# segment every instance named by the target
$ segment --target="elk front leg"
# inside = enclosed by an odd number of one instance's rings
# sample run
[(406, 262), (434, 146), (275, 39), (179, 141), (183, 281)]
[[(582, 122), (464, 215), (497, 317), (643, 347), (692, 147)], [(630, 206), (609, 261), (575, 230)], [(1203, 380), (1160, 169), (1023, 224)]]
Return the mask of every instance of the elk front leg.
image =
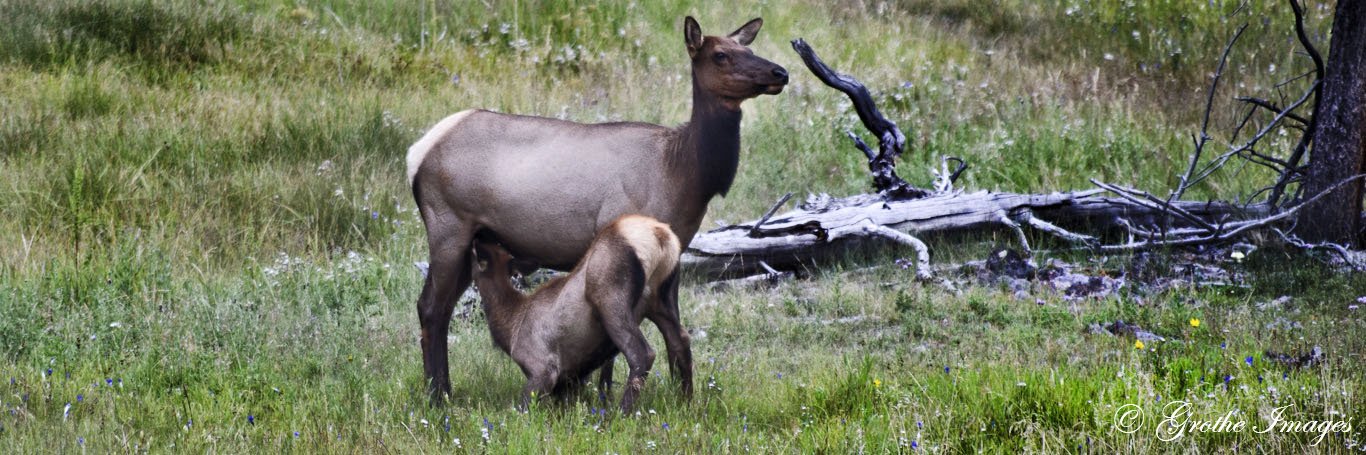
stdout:
[(693, 383), (694, 365), (691, 352), (690, 336), (682, 325), (677, 303), (678, 285), (678, 274), (676, 270), (664, 283), (657, 292), (658, 300), (652, 312), (647, 316), (659, 329), (665, 341), (671, 372), (680, 381), (680, 387), (685, 399), (690, 399), (693, 391)]
[(692, 394), (693, 370), (693, 363), (690, 346), (690, 337), (678, 320), (667, 315), (652, 316), (649, 318), (659, 329), (664, 338), (671, 372), (679, 380), (681, 391), (685, 399), (690, 399)]
[(417, 304), (425, 375), (428, 385), (429, 398), (432, 404), (441, 404), (450, 391), (447, 338), (451, 316), (459, 298), (470, 284), (471, 278), (468, 259), (472, 236), (464, 229), (457, 227), (442, 229), (434, 229), (429, 226), (430, 268)]

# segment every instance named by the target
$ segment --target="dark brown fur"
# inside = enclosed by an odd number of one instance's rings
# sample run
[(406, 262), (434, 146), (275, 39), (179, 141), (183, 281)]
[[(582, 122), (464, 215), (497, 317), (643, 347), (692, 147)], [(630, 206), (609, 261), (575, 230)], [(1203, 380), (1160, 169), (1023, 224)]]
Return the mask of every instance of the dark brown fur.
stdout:
[[(582, 385), (587, 375), (621, 351), (631, 368), (621, 402), (622, 412), (630, 412), (656, 356), (638, 327), (646, 317), (657, 325), (673, 350), (682, 350), (687, 365), (674, 365), (676, 372), (691, 378), (690, 338), (681, 324), (676, 300), (671, 297), (676, 281), (680, 243), (667, 226), (651, 218), (626, 215), (601, 230), (595, 237), (584, 258), (569, 274), (552, 280), (527, 296), (510, 286), (512, 255), (498, 244), (480, 235), (473, 244), (477, 266), (475, 278), (494, 344), (514, 359), (528, 379), (522, 398), (523, 409), (535, 395), (561, 395)], [(678, 372), (678, 366), (686, 366), (686, 372)]]

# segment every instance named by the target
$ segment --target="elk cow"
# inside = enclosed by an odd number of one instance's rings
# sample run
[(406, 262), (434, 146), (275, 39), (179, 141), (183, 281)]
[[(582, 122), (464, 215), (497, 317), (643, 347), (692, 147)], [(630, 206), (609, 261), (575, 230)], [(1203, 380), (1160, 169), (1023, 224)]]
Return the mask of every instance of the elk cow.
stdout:
[[(737, 171), (740, 139), (741, 102), (762, 94), (780, 94), (789, 79), (785, 68), (754, 55), (748, 48), (763, 23), (755, 18), (727, 36), (703, 36), (697, 21), (688, 16), (683, 27), (686, 46), (691, 59), (693, 96), (691, 121), (677, 128), (634, 122), (587, 124), (477, 110), (466, 110), (441, 120), (410, 148), (407, 157), (408, 177), (428, 235), (430, 269), (417, 303), (425, 372), (433, 402), (441, 402), (450, 390), (447, 361), (447, 335), (453, 308), (471, 280), (468, 254), (476, 232), (490, 231), (514, 257), (563, 271), (579, 262), (597, 230), (624, 214), (641, 214), (661, 220), (680, 238), (685, 249), (699, 227), (709, 201), (717, 194), (726, 195)], [(687, 352), (688, 337), (667, 340), (671, 370), (681, 374), (683, 393), (690, 394), (692, 364), (674, 353)], [(680, 327), (659, 327), (664, 333), (679, 333)], [(667, 292), (676, 297), (676, 285)]]
[(547, 282), (528, 296), (510, 285), (512, 256), (503, 248), (479, 236), (474, 243), (475, 279), (494, 344), (512, 357), (529, 380), (522, 394), (522, 408), (526, 408), (533, 395), (560, 394), (578, 387), (590, 373), (619, 351), (625, 354), (630, 370), (621, 402), (622, 411), (629, 414), (656, 356), (639, 328), (644, 317), (661, 327), (677, 328), (675, 333), (664, 333), (664, 338), (676, 340), (688, 336), (681, 326), (677, 305), (668, 291), (676, 281), (681, 245), (668, 226), (648, 217), (627, 214), (607, 226), (596, 235), (582, 260), (568, 274)]

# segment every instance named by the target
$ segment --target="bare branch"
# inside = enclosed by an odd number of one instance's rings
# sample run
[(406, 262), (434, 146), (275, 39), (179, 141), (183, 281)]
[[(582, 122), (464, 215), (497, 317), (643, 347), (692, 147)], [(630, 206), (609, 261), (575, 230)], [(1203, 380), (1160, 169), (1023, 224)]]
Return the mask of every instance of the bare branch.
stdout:
[(1026, 235), (1020, 225), (1003, 210), (997, 213), (998, 222), (1011, 229), (1016, 233), (1022, 249), (1028, 254), (1032, 254), (1032, 250), (1030, 246)]
[[(955, 156), (941, 155), (940, 170), (932, 170), (932, 173), (936, 176), (935, 191), (940, 193), (952, 190), (953, 186), (960, 174), (969, 167), (964, 160)], [(957, 163), (956, 168), (952, 171), (948, 170), (950, 160)]]
[(1323, 59), (1309, 38), (1305, 30), (1303, 9), (1297, 0), (1289, 0), (1296, 19), (1296, 34), (1301, 44), (1313, 62), (1315, 67), (1313, 72), (1315, 77), (1310, 90), (1313, 94), (1313, 103), (1309, 120), (1301, 137), (1291, 154), (1285, 161), (1287, 165), (1287, 171), (1282, 173), (1280, 177), (1273, 186), (1267, 202), (1274, 208), (1278, 206), (1282, 198), (1285, 189), (1299, 174), (1298, 166), (1307, 150), (1317, 128), (1317, 119), (1325, 71)]
[(1215, 227), (1205, 220), (1179, 207), (1141, 190), (1133, 189), (1105, 183), (1091, 178), (1090, 181), (1097, 186), (1103, 188), (1132, 201), (1138, 204), (1147, 206), (1157, 210), (1170, 211), (1191, 222), (1209, 231), (1214, 231)]
[(1187, 171), (1181, 176), (1179, 186), (1167, 197), (1167, 202), (1180, 198), (1187, 188), (1195, 182), (1191, 181), (1205, 144), (1209, 141), (1208, 130), (1213, 102), (1219, 81), (1222, 76), (1231, 49), (1248, 25), (1244, 24), (1236, 32), (1227, 44), (1221, 56), (1209, 89), (1199, 138), (1196, 142)]
[(1223, 224), (1203, 235), (1197, 234), (1187, 235), (1172, 239), (1174, 233), (1168, 233), (1160, 238), (1150, 237), (1145, 240), (1118, 245), (1106, 245), (1099, 248), (1103, 251), (1130, 251), (1150, 248), (1160, 246), (1178, 246), (1225, 242), (1233, 239), (1252, 229), (1264, 228), (1293, 216), (1302, 208), (1312, 203), (1343, 186), (1356, 180), (1366, 177), (1366, 174), (1358, 174), (1338, 182), (1332, 186), (1302, 202), (1272, 215), (1252, 220)]
[(749, 236), (753, 237), (757, 236), (761, 226), (770, 219), (775, 212), (792, 197), (793, 193), (788, 191), (784, 196), (779, 199), (752, 227), (749, 232)]
[(898, 127), (879, 112), (867, 88), (855, 78), (833, 71), (816, 55), (814, 51), (803, 39), (799, 38), (791, 42), (793, 49), (800, 55), (808, 69), (820, 79), (823, 83), (844, 93), (850, 98), (861, 121), (879, 140), (879, 151), (875, 156), (861, 140), (855, 137), (855, 145), (869, 157), (869, 166), (874, 178), (874, 185), (883, 195), (894, 198), (918, 198), (930, 195), (929, 191), (912, 186), (899, 177), (895, 171), (895, 158), (900, 155), (907, 140)]
[[(1270, 101), (1264, 99), (1252, 97), (1238, 97), (1236, 100), (1248, 103), (1258, 107), (1261, 107), (1276, 113), (1287, 112)], [(1294, 120), (1306, 126), (1310, 120), (1293, 113), (1287, 113), (1286, 117)]]
[(866, 219), (851, 228), (856, 230), (860, 230), (864, 233), (896, 242), (908, 246), (916, 250), (917, 258), (917, 278), (923, 281), (928, 281), (933, 279), (931, 272), (928, 248), (921, 240), (907, 233), (886, 227)]
[(1074, 233), (1034, 216), (1030, 210), (1022, 210), (1016, 215), (1016, 219), (1036, 229), (1063, 239), (1071, 243), (1082, 244), (1089, 247), (1094, 246), (1097, 242), (1097, 238), (1092, 236)]
[(1271, 230), (1276, 233), (1287, 243), (1293, 246), (1308, 250), (1321, 249), (1326, 249), (1337, 254), (1346, 264), (1355, 270), (1360, 271), (1366, 271), (1366, 265), (1355, 260), (1346, 247), (1337, 243), (1325, 242), (1314, 244), (1307, 243), (1293, 235), (1287, 234), (1279, 228), (1272, 228)]
[(856, 148), (864, 153), (864, 154), (870, 162), (877, 158), (877, 153), (871, 150), (871, 148), (859, 137), (851, 131), (846, 131), (846, 135), (853, 141)]

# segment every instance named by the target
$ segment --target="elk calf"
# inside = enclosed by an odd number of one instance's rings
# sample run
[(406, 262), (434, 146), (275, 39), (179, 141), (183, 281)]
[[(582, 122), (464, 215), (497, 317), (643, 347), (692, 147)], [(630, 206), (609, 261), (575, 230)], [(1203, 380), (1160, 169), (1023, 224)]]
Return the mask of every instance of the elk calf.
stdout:
[(510, 285), (512, 255), (500, 245), (480, 236), (474, 242), (476, 269), (475, 278), (494, 344), (512, 357), (529, 379), (522, 396), (522, 408), (526, 407), (533, 393), (561, 395), (582, 383), (589, 374), (620, 351), (625, 354), (630, 370), (621, 402), (622, 412), (630, 412), (656, 356), (640, 330), (641, 319), (649, 318), (661, 330), (670, 351), (671, 366), (677, 376), (690, 383), (692, 372), (689, 336), (681, 325), (676, 301), (680, 242), (668, 225), (646, 216), (627, 215), (617, 219), (596, 233), (583, 259), (566, 275), (550, 281), (527, 296)]

